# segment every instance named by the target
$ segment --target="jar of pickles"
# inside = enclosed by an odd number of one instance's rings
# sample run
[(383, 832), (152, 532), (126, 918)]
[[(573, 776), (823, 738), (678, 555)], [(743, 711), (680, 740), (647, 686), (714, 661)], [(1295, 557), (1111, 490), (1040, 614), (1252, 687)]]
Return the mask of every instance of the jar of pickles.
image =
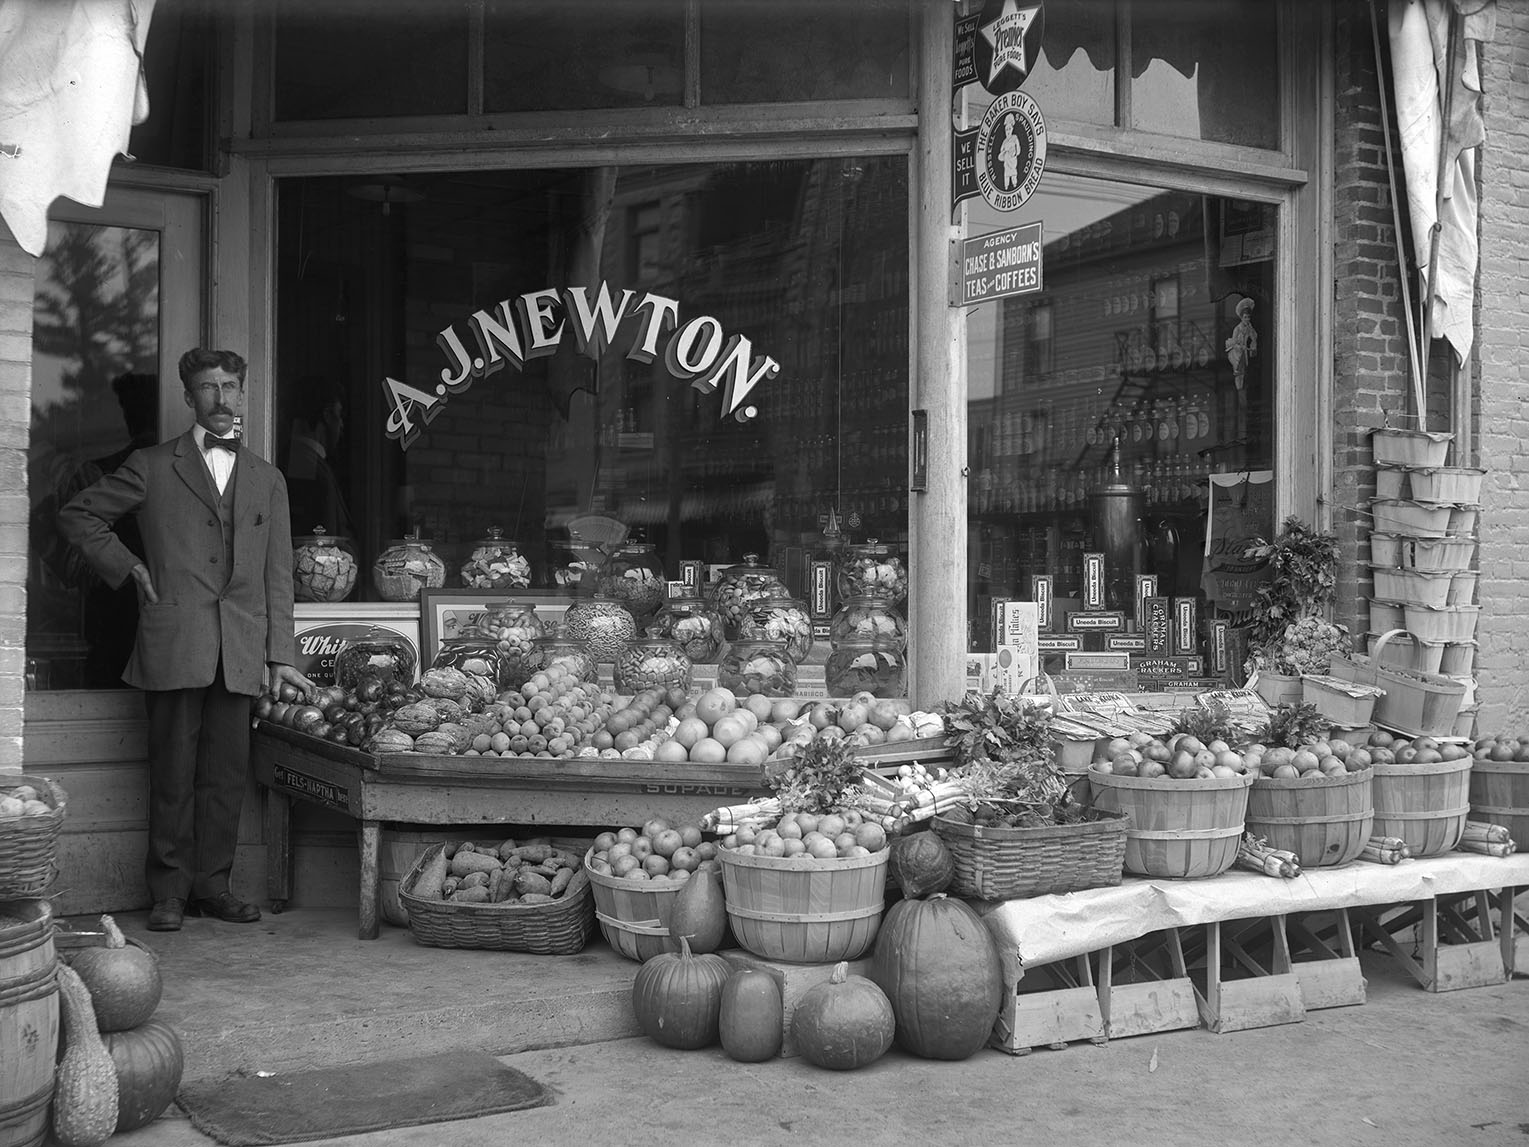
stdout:
[(354, 588), (357, 579), (358, 567), (350, 539), (340, 536), (328, 536), (323, 526), (315, 526), (313, 534), (294, 538), (293, 584), (295, 600), (305, 602), (335, 602), (344, 600)]
[(760, 639), (785, 642), (788, 656), (797, 664), (801, 664), (811, 652), (814, 642), (812, 621), (805, 603), (788, 595), (774, 595), (751, 602), (739, 628), (740, 639)]
[(530, 563), (519, 554), (516, 543), (503, 537), (503, 531), (498, 527), (489, 527), (485, 536), (477, 541), (469, 557), (460, 570), (462, 586), (466, 588), (501, 590), (527, 588), (530, 583)]
[(682, 592), (670, 598), (647, 628), (648, 634), (677, 642), (693, 664), (715, 664), (721, 655), (725, 642), (722, 619), (703, 600), (693, 588), (687, 586)]
[(626, 646), (637, 634), (637, 626), (632, 614), (622, 599), (597, 594), (592, 598), (577, 598), (564, 614), (564, 626), (569, 636), (583, 643), (598, 662), (614, 662)]
[(753, 602), (769, 597), (789, 597), (789, 592), (776, 570), (760, 566), (758, 554), (744, 554), (744, 563), (728, 567), (713, 584), (711, 591), (712, 606), (724, 623), (725, 634), (730, 640), (740, 636), (742, 622)]
[(887, 598), (868, 595), (857, 595), (844, 601), (830, 622), (830, 638), (835, 646), (849, 639), (878, 640), (893, 644), (900, 650), (905, 650), (907, 645), (907, 622)]
[(531, 603), (507, 602), (492, 607), (485, 616), (481, 624), (483, 631), (494, 640), (504, 666), (506, 682), (504, 688), (519, 688), (536, 671), (528, 664), (534, 641), (545, 634), (546, 628)]
[(445, 581), (445, 563), (433, 550), (429, 542), (415, 534), (390, 541), (387, 548), (376, 559), (372, 571), (374, 588), (382, 600), (393, 602), (416, 601), (423, 588), (441, 588)]
[(841, 601), (858, 596), (874, 596), (883, 598), (895, 605), (905, 601), (908, 590), (908, 578), (906, 569), (891, 545), (869, 538), (865, 544), (845, 546), (836, 575), (836, 587)]
[(542, 673), (555, 666), (563, 668), (569, 677), (583, 682), (592, 683), (598, 681), (598, 667), (594, 656), (585, 644), (569, 635), (565, 628), (561, 627), (533, 640), (532, 647), (526, 663), (530, 671), (528, 678), (536, 673)]
[(615, 660), (613, 670), (614, 683), (619, 694), (632, 695), (649, 688), (688, 690), (692, 683), (692, 662), (678, 643), (668, 638), (650, 637), (633, 639)]
[(635, 619), (642, 622), (652, 618), (664, 602), (666, 583), (663, 567), (651, 543), (629, 542), (619, 546), (602, 565), (598, 574), (597, 593), (623, 601)]
[(496, 640), (486, 634), (470, 633), (444, 640), (430, 668), (454, 668), (465, 674), (488, 678), (495, 683), (496, 690), (502, 690), (509, 687), (503, 659), (500, 654)]
[(753, 694), (775, 697), (789, 697), (795, 693), (798, 668), (788, 653), (784, 642), (755, 639), (738, 639), (731, 644), (718, 666), (717, 684), (741, 696)]
[(825, 668), (825, 681), (830, 697), (848, 697), (860, 692), (867, 692), (879, 698), (905, 697), (907, 693), (905, 656), (903, 650), (890, 643), (872, 639), (850, 638), (837, 644), (829, 654)]

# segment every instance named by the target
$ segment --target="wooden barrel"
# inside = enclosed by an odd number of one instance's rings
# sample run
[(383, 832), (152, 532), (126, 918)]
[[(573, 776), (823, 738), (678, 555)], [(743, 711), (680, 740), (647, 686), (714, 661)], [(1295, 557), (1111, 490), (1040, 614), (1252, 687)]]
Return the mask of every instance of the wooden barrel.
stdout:
[(35, 1147), (43, 1142), (47, 1132), (59, 1039), (59, 1010), (52, 914), (49, 902), (44, 900), (0, 901), (0, 1147)]
[(1304, 868), (1344, 865), (1356, 859), (1373, 833), (1374, 812), (1372, 792), (1373, 770), (1369, 769), (1316, 780), (1259, 777), (1249, 792), (1245, 826), (1249, 833), (1264, 838), (1271, 847), (1295, 853)]
[(1142, 875), (1172, 878), (1200, 878), (1218, 875), (1233, 866), (1243, 832), (1250, 788), (1256, 778), (1249, 773), (1227, 778), (1181, 779), (1120, 776), (1090, 770), (1089, 779), (1095, 806), (1104, 810), (1130, 813), (1124, 864), (1126, 871)]
[(1450, 851), (1460, 842), (1470, 813), (1469, 782), (1473, 762), (1468, 759), (1431, 763), (1375, 764), (1372, 791), (1375, 810), (1374, 835), (1398, 837), (1406, 843), (1413, 857), (1426, 857)]
[(828, 963), (859, 958), (872, 947), (881, 922), (890, 848), (863, 857), (824, 859), (805, 857), (770, 857), (724, 849), (720, 853), (728, 919), (739, 946), (762, 958), (794, 963)]
[(1469, 789), (1471, 812), (1474, 819), (1507, 827), (1519, 852), (1529, 851), (1529, 762), (1504, 762), (1476, 759), (1472, 764)]
[(679, 883), (629, 880), (592, 869), (589, 864), (592, 848), (585, 856), (584, 870), (590, 881), (594, 898), (596, 919), (608, 944), (621, 955), (642, 962), (662, 953), (679, 950), (679, 942), (671, 940), (668, 927), (677, 895), (683, 885)]

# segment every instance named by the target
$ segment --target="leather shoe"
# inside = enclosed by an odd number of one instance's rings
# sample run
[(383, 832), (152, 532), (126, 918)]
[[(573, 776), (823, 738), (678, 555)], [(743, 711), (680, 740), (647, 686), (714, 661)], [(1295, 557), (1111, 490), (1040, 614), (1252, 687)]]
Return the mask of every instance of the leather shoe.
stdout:
[(147, 929), (154, 931), (177, 931), (181, 929), (185, 910), (185, 900), (172, 897), (154, 903), (148, 918)]
[(260, 909), (256, 905), (240, 901), (231, 892), (225, 891), (214, 897), (195, 899), (190, 902), (187, 910), (191, 915), (214, 917), (226, 922), (239, 923), (250, 923), (259, 921), (261, 917)]

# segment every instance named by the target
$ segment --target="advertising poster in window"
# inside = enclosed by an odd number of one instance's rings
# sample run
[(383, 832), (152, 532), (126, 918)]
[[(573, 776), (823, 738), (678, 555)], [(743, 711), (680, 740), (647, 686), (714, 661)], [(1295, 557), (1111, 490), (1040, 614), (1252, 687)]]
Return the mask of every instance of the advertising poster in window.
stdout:
[(1267, 562), (1243, 556), (1257, 537), (1271, 538), (1274, 528), (1274, 484), (1272, 471), (1263, 470), (1210, 475), (1210, 492), (1202, 584), (1210, 609), (1239, 618), (1250, 613), (1257, 603), (1258, 587), (1268, 580)]

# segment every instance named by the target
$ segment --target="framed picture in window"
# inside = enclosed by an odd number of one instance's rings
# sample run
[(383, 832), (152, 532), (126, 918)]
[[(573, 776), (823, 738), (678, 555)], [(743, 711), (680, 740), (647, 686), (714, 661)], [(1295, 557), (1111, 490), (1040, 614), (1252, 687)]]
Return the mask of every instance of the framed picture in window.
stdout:
[(422, 589), (419, 604), (422, 669), (430, 666), (444, 642), (480, 624), (491, 609), (507, 602), (523, 602), (534, 605), (538, 616), (548, 625), (560, 621), (571, 600), (564, 591), (542, 589), (525, 589), (499, 592), (488, 590), (452, 588), (452, 589)]

